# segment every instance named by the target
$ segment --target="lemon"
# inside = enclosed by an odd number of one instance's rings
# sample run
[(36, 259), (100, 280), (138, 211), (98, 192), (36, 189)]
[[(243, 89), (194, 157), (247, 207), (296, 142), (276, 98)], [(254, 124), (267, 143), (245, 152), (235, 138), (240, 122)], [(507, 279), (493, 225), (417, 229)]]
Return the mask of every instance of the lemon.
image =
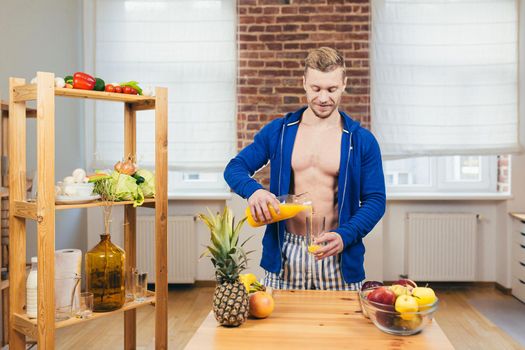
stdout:
[(320, 245), (317, 245), (313, 244), (308, 246), (308, 252), (310, 253), (314, 253), (316, 252), (321, 248)]

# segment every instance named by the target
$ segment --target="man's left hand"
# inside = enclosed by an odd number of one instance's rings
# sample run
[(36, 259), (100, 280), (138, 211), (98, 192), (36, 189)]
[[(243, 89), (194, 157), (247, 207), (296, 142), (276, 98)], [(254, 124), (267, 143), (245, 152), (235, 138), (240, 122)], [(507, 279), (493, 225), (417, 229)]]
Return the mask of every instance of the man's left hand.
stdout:
[(316, 239), (315, 243), (321, 245), (321, 248), (315, 252), (315, 256), (317, 260), (318, 260), (338, 254), (342, 252), (344, 247), (343, 241), (341, 237), (338, 233), (334, 232), (324, 232)]

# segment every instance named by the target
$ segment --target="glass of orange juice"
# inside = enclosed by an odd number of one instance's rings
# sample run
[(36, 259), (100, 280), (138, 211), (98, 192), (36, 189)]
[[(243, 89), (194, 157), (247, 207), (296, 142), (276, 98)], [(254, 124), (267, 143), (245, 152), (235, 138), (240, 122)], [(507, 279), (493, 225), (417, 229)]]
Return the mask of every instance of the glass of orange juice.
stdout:
[(269, 210), (272, 218), (269, 222), (255, 220), (251, 212), (250, 207), (246, 207), (245, 213), (247, 217), (247, 222), (253, 227), (257, 227), (287, 219), (295, 216), (300, 212), (305, 210), (311, 213), (312, 211), (312, 202), (307, 192), (298, 195), (290, 194), (276, 197), (279, 202), (279, 215), (275, 210), (272, 205), (268, 205)]
[(316, 242), (317, 238), (325, 231), (325, 217), (320, 215), (315, 215), (317, 214), (313, 213), (306, 217), (306, 239), (307, 249), (309, 253), (314, 254), (321, 248), (321, 245)]

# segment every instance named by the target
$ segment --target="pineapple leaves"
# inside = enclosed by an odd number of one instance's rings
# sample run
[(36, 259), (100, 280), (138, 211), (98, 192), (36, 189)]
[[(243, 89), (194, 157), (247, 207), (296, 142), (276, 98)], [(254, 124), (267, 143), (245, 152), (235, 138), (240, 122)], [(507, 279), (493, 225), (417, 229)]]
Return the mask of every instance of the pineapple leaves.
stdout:
[(210, 231), (210, 245), (206, 246), (205, 251), (201, 254), (201, 258), (209, 255), (216, 271), (217, 280), (233, 282), (237, 280), (241, 272), (246, 269), (248, 260), (247, 255), (251, 252), (245, 252), (244, 247), (246, 243), (252, 236), (248, 237), (242, 244), (239, 244), (239, 238), (242, 227), (246, 220), (246, 217), (235, 224), (235, 219), (231, 210), (226, 205), (222, 213), (213, 214), (208, 208), (208, 215), (199, 213), (198, 218), (206, 224)]

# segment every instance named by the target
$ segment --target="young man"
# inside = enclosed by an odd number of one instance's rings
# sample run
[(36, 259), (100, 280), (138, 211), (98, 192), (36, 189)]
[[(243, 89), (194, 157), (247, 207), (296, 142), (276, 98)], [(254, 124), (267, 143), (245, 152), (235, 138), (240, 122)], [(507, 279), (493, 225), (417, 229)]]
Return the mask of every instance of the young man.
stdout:
[[(264, 237), (261, 265), (266, 271), (265, 284), (277, 289), (309, 289), (354, 290), (359, 289), (365, 276), (363, 265), (365, 249), (362, 240), (383, 216), (385, 208), (385, 185), (379, 146), (373, 135), (338, 109), (346, 84), (344, 57), (337, 51), (326, 46), (311, 51), (306, 59), (303, 80), (308, 106), (269, 123), (255, 137), (254, 142), (245, 148), (227, 165), (224, 175), (229, 186), (239, 195), (247, 199), (254, 218), (266, 222), (271, 218), (267, 205), (272, 205), (278, 210), (277, 196), (292, 193), (298, 194), (308, 192), (313, 204), (316, 215), (325, 217), (326, 231), (317, 241), (323, 246), (316, 253), (314, 257), (308, 253), (304, 243), (305, 213), (282, 222), (267, 225)], [(257, 170), (266, 165), (269, 160), (271, 165), (270, 192), (251, 177)]]

